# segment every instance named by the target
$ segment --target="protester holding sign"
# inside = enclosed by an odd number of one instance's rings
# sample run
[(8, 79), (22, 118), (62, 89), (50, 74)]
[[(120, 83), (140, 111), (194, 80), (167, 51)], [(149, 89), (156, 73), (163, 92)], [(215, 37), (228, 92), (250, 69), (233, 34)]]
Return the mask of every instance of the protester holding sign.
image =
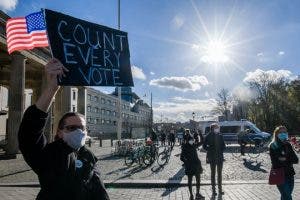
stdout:
[(38, 175), (41, 189), (36, 199), (45, 200), (108, 200), (109, 198), (96, 165), (97, 159), (84, 145), (87, 134), (86, 129), (86, 124), (84, 116), (78, 113), (69, 112), (64, 115), (59, 122), (56, 136), (54, 142), (48, 143), (43, 132), (48, 114), (49, 108), (59, 88), (57, 84), (57, 77), (65, 76), (68, 71), (57, 59), (52, 59), (45, 67), (47, 78), (47, 86), (37, 101), (35, 105), (30, 106), (25, 112), (18, 132), (19, 147), (23, 155), (25, 160), (32, 169)]

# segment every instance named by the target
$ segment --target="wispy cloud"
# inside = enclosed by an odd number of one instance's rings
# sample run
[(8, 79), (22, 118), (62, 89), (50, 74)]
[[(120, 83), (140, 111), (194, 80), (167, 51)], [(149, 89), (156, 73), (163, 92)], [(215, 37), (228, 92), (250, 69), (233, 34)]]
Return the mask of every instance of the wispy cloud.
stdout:
[(0, 9), (4, 10), (5, 11), (11, 11), (15, 10), (16, 7), (18, 3), (18, 0), (1, 0), (0, 3)]
[(179, 14), (177, 15), (173, 18), (171, 22), (171, 26), (172, 28), (177, 30), (181, 28), (184, 24), (185, 20), (183, 16)]
[(279, 50), (278, 55), (281, 56), (285, 55), (285, 52), (284, 51), (280, 51)]
[[(173, 122), (180, 121), (187, 121), (192, 118), (192, 113), (195, 112), (196, 114), (196, 120), (200, 120), (202, 116), (209, 116), (211, 115), (211, 111), (217, 104), (216, 100), (214, 99), (207, 99), (203, 100), (199, 99), (191, 99), (180, 97), (174, 97), (165, 102), (161, 102), (155, 103), (153, 110), (154, 110), (154, 119), (158, 122), (161, 118), (160, 114), (163, 114), (164, 121), (167, 117), (169, 121), (175, 121)], [(215, 116), (211, 116), (212, 119)]]
[(155, 72), (152, 72), (151, 70), (150, 75), (155, 75)]
[(139, 79), (142, 80), (146, 80), (146, 76), (141, 68), (138, 67), (134, 65), (131, 66), (131, 67), (133, 78)]
[(257, 52), (257, 57), (261, 57), (265, 55), (261, 52), (259, 52), (258, 54)]
[(180, 91), (193, 91), (200, 90), (202, 86), (208, 85), (209, 83), (206, 77), (204, 76), (200, 76), (194, 75), (196, 76), (180, 77), (174, 77), (176, 76), (170, 77), (165, 77), (158, 79), (154, 79), (150, 81), (150, 85), (161, 87), (163, 87), (173, 89)]

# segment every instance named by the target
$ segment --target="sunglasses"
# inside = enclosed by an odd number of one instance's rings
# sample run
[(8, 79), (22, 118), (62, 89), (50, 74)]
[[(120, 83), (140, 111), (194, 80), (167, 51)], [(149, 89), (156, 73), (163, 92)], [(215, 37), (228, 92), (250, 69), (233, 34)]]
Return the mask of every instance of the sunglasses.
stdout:
[(65, 125), (64, 128), (69, 131), (74, 131), (78, 129), (83, 130), (81, 131), (85, 131), (86, 127), (85, 129), (85, 126), (79, 125)]

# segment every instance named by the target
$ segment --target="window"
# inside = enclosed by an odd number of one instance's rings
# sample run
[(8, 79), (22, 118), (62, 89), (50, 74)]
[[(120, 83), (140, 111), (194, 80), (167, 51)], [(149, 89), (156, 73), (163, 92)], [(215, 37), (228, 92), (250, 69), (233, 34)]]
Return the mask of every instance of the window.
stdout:
[(107, 115), (111, 115), (111, 111), (109, 110), (106, 111)]
[(87, 96), (89, 101), (90, 99), (91, 101), (91, 95), (89, 93)]
[(239, 126), (221, 126), (220, 128), (220, 132), (223, 133), (237, 133), (241, 131), (241, 127)]
[(72, 92), (72, 99), (75, 100), (76, 100), (76, 93), (74, 89)]
[(91, 106), (88, 106), (87, 109), (88, 112), (91, 112)]
[(99, 108), (97, 107), (95, 107), (94, 110), (95, 113), (98, 113), (99, 112)]
[(73, 104), (72, 108), (72, 112), (76, 112), (76, 108)]
[(101, 109), (101, 113), (104, 114), (105, 114), (105, 110), (103, 109)]
[(111, 100), (107, 100), (107, 104), (110, 105), (111, 105)]
[(103, 119), (101, 119), (101, 123), (104, 124), (105, 122), (105, 120)]
[(113, 102), (113, 106), (116, 106), (116, 102)]
[(90, 122), (91, 122), (91, 117), (87, 117), (87, 121)]
[(113, 112), (113, 116), (116, 116), (116, 112), (114, 110)]
[(95, 124), (98, 124), (99, 123), (99, 119), (98, 118), (94, 120)]
[(113, 125), (117, 125), (117, 122), (115, 121), (113, 121)]
[(101, 103), (104, 104), (105, 104), (105, 99), (103, 98), (101, 98)]
[(122, 112), (122, 117), (125, 118), (125, 114), (123, 113)]
[(97, 102), (98, 102), (98, 99), (100, 99), (96, 96), (94, 96), (94, 101)]
[(106, 120), (106, 123), (109, 124), (111, 123), (111, 120)]

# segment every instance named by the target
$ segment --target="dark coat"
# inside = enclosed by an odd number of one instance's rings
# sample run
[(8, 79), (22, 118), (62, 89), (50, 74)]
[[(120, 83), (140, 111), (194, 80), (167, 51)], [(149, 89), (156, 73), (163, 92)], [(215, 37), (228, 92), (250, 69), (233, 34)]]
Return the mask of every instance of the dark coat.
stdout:
[(223, 153), (226, 147), (225, 144), (223, 137), (223, 135), (219, 133), (214, 133), (210, 132), (205, 138), (204, 140), (203, 147), (207, 152), (207, 154), (206, 159), (207, 163), (213, 163), (218, 164), (223, 162), (224, 160), (224, 158)]
[[(290, 143), (287, 143), (283, 144), (283, 143), (279, 141), (275, 143), (272, 143), (270, 146), (269, 152), (270, 150), (270, 155), (272, 166), (273, 169), (284, 167), (285, 175), (285, 176), (290, 177), (295, 175), (295, 171), (293, 167), (293, 164), (297, 164), (299, 161), (297, 156), (293, 149), (293, 148)], [(286, 161), (281, 161), (280, 162), (279, 157), (285, 157), (286, 159)]]
[(197, 153), (197, 149), (200, 145), (195, 144), (191, 145), (188, 143), (184, 144), (183, 144), (180, 158), (184, 163), (185, 171), (186, 175), (192, 175), (201, 174), (203, 171), (200, 159), (199, 158)]
[(47, 200), (80, 200), (110, 200), (104, 185), (100, 177), (100, 173), (96, 166), (97, 158), (87, 149), (83, 147), (78, 151), (74, 150), (66, 144), (63, 140), (59, 139), (51, 143), (47, 144), (46, 138), (43, 131), (46, 121), (48, 115), (33, 105), (28, 108), (25, 112), (20, 126), (18, 135), (19, 143), (19, 147), (25, 160), (28, 164), (38, 176), (41, 189), (36, 199)]

